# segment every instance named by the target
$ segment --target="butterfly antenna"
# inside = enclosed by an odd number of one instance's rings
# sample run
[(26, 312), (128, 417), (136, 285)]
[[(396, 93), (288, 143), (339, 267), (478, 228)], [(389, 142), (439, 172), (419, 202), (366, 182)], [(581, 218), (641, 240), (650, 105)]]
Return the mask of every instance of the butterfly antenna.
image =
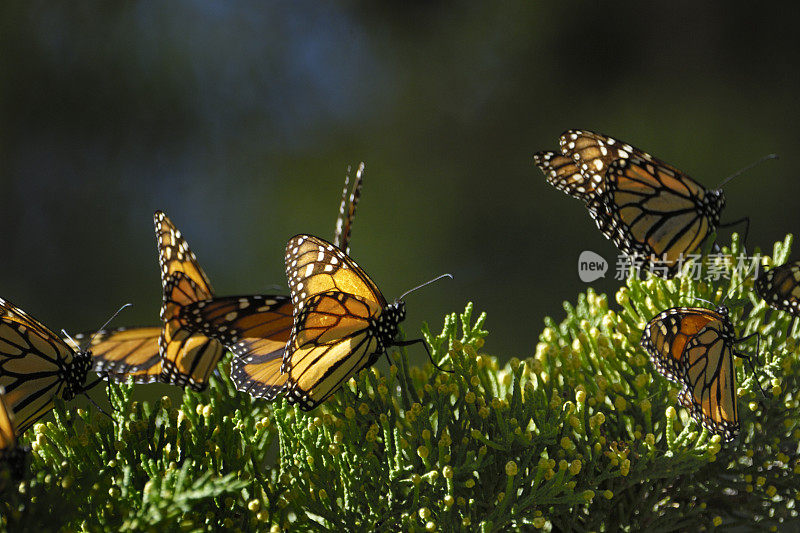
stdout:
[(62, 328), (61, 332), (73, 345), (74, 349), (80, 350), (80, 345), (66, 330)]
[(755, 162), (750, 164), (736, 172), (730, 176), (726, 178), (718, 185), (717, 189), (721, 189), (729, 182), (733, 179), (757, 166), (762, 163), (768, 160), (774, 159), (778, 159), (778, 155), (773, 153), (768, 155), (764, 156)]
[(444, 278), (448, 278), (453, 279), (453, 275), (446, 273), (413, 288), (407, 291), (397, 298), (397, 300), (403, 300), (408, 294), (433, 283)]
[(702, 298), (696, 297), (693, 298), (696, 300), (698, 300), (707, 303), (716, 308), (718, 305), (712, 302)]
[(92, 336), (89, 340), (88, 346), (91, 346), (95, 338), (102, 330), (106, 328), (111, 321), (123, 310), (127, 308), (132, 306), (132, 303), (126, 303), (119, 308)]
[(719, 307), (723, 305), (728, 298), (732, 295), (732, 291), (745, 283), (745, 280), (742, 280), (741, 282), (733, 286), (728, 288), (728, 290), (719, 304), (715, 304), (712, 302), (702, 298), (698, 297), (694, 297), (694, 299), (707, 303), (715, 307)]
[(745, 280), (741, 280), (740, 282), (733, 286), (728, 288), (728, 290), (721, 303), (719, 304), (722, 305), (733, 293), (733, 291), (743, 285), (747, 281)]

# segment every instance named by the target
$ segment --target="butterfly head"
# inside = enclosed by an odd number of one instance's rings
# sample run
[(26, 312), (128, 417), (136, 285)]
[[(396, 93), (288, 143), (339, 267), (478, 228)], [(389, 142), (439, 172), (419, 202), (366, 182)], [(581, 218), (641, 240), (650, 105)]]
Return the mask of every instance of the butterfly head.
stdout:
[(714, 307), (715, 312), (721, 316), (724, 319), (728, 318), (729, 314), (729, 310), (725, 303), (727, 297), (726, 295), (722, 302), (715, 304), (715, 303), (700, 297), (694, 297), (694, 299), (708, 304)]
[(402, 322), (406, 317), (406, 309), (404, 301), (400, 300), (397, 300), (386, 306), (387, 310), (392, 309), (396, 315), (397, 319), (397, 323)]

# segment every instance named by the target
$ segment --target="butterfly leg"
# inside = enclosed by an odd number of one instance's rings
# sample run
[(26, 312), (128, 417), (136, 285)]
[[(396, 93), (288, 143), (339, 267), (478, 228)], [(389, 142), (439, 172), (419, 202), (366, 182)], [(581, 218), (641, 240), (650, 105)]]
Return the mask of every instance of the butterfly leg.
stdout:
[[(110, 401), (111, 395), (111, 379), (110, 374), (107, 374), (105, 379), (106, 383), (106, 394)], [(111, 407), (112, 411), (116, 411), (117, 410), (113, 402), (111, 402)]]
[(102, 378), (97, 378), (96, 380), (82, 387), (82, 390), (79, 392), (82, 394), (101, 412), (110, 418), (113, 418), (109, 414), (92, 399), (87, 393), (90, 390), (100, 383), (105, 380)]
[(83, 386), (79, 393), (85, 393), (103, 381), (104, 381), (103, 378), (99, 378), (92, 382), (87, 385)]
[(758, 337), (757, 348), (757, 353), (760, 346), (760, 336), (758, 332), (755, 332), (751, 334), (744, 337), (739, 338), (735, 340), (735, 344), (739, 344), (744, 342), (756, 336)]
[(738, 343), (742, 342), (756, 336), (757, 340), (757, 345), (755, 355), (749, 355), (734, 350), (732, 354), (743, 359), (749, 367), (753, 373), (753, 378), (765, 399), (767, 396), (763, 389), (757, 376), (754, 360), (755, 359), (758, 363), (757, 358), (760, 352), (760, 347), (761, 337), (756, 331), (754, 333), (736, 340), (735, 342)]
[(743, 250), (746, 250), (746, 244), (749, 233), (749, 229), (750, 223), (749, 217), (744, 217), (730, 222), (718, 224), (720, 228), (726, 227), (730, 227), (735, 226), (740, 224), (744, 224), (744, 229), (743, 233), (742, 244)]
[(433, 359), (429, 349), (426, 342), (421, 338), (412, 340), (395, 342), (395, 345), (400, 346), (409, 346), (415, 344), (421, 343), (423, 346), (433, 366), (437, 369), (442, 372), (453, 373), (453, 370), (446, 370), (441, 368), (437, 364)]
[(98, 404), (84, 391), (82, 394), (94, 405), (96, 409), (108, 417), (108, 418), (113, 420), (113, 419), (109, 413), (107, 412)]

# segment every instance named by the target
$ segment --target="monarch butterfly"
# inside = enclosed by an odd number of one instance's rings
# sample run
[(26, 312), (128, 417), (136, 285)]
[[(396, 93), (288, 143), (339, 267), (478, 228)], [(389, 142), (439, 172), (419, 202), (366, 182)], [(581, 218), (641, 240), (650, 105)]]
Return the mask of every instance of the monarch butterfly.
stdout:
[(684, 173), (672, 166), (628, 144), (607, 136), (587, 131), (570, 130), (562, 134), (560, 141), (562, 154), (551, 152), (539, 152), (534, 157), (536, 163), (555, 187), (585, 202), (592, 217), (598, 227), (621, 251), (646, 263), (658, 262), (666, 267), (665, 275), (670, 278), (676, 274), (685, 256), (694, 252), (719, 224), (721, 212), (726, 202), (722, 189), (708, 190)]
[(800, 261), (795, 261), (774, 268), (764, 273), (756, 280), (755, 287), (757, 294), (771, 306), (777, 309), (788, 312), (796, 316), (800, 316)]
[[(167, 326), (145, 326), (97, 332), (92, 343), (95, 371), (108, 373), (114, 379), (123, 380), (130, 376), (137, 382), (151, 382), (162, 378), (162, 354), (170, 351), (170, 359), (180, 361), (179, 365), (171, 364), (164, 377), (178, 383), (186, 382), (191, 368), (193, 377), (187, 380), (193, 388), (205, 388), (209, 376), (222, 354), (217, 355), (216, 344), (207, 343), (205, 354), (194, 345), (202, 343), (203, 338), (213, 339), (229, 348), (235, 355), (247, 354), (253, 363), (233, 366), (232, 377), (239, 390), (247, 390), (254, 383), (251, 377), (259, 378), (275, 369), (280, 377), (279, 366), (292, 324), (292, 305), (287, 296), (257, 295), (215, 297), (207, 278), (182, 237), (168, 239), (183, 244), (164, 252), (159, 245), (160, 255), (182, 256), (189, 266), (184, 272), (162, 269), (162, 277), (165, 287), (164, 294), (172, 299), (162, 307), (162, 313), (171, 318), (170, 333), (171, 344), (161, 337)], [(335, 239), (344, 248), (348, 247), (353, 221), (363, 182), (364, 163), (360, 163), (351, 191), (349, 169), (346, 175), (336, 227)], [(179, 350), (180, 342), (188, 342), (193, 346), (181, 347), (190, 357), (181, 356)], [(80, 340), (91, 335), (85, 334), (75, 337)]]
[(410, 345), (424, 340), (397, 341), (398, 325), (405, 317), (404, 295), (388, 304), (377, 286), (357, 263), (333, 244), (312, 235), (297, 235), (288, 242), (286, 250), (286, 268), (294, 309), (294, 320), (291, 336), (286, 346), (281, 372), (287, 375), (281, 388), (290, 403), (297, 403), (305, 411), (311, 410), (331, 396), (342, 383), (362, 369), (372, 365), (391, 345)]
[(0, 385), (6, 390), (4, 399), (14, 418), (15, 433), (19, 436), (52, 408), (54, 398), (70, 400), (97, 384), (100, 380), (84, 385), (91, 366), (91, 353), (84, 351), (75, 351), (60, 338), (38, 321), (6, 300), (0, 299)]
[(641, 344), (650, 357), (657, 371), (672, 381), (683, 386), (678, 399), (695, 420), (710, 431), (720, 435), (724, 441), (732, 440), (737, 435), (739, 428), (739, 417), (736, 393), (736, 379), (733, 356), (743, 357), (754, 370), (753, 357), (734, 350), (734, 346), (747, 340), (756, 334), (740, 338), (736, 337), (727, 306), (721, 305), (715, 310), (703, 308), (681, 307), (669, 309), (659, 314), (648, 323), (643, 332)]
[[(236, 316), (237, 321), (242, 324), (248, 322), (253, 325), (249, 328), (243, 328), (237, 324), (232, 324), (239, 340), (226, 339), (222, 341), (235, 354), (231, 364), (231, 377), (238, 390), (249, 393), (252, 397), (259, 397), (271, 401), (286, 391), (288, 374), (282, 371), (285, 350), (293, 325), (293, 306), (290, 298), (285, 296), (273, 296), (261, 303), (261, 308), (251, 315)], [(334, 246), (348, 254), (353, 219), (360, 196), (363, 180), (364, 164), (362, 161), (357, 170), (352, 190), (349, 189), (350, 175), (347, 171), (336, 226)], [(204, 310), (195, 309), (196, 323), (205, 330), (219, 330), (219, 321), (214, 319), (213, 308), (207, 306)], [(221, 315), (221, 310), (217, 310), (217, 315)]]
[[(3, 387), (0, 387), (0, 471), (2, 471), (2, 465), (7, 465), (13, 477), (17, 479), (22, 477), (27, 449), (18, 445), (14, 426), (12, 422), (13, 416), (5, 401), (5, 391)], [(0, 476), (0, 489), (4, 487)]]

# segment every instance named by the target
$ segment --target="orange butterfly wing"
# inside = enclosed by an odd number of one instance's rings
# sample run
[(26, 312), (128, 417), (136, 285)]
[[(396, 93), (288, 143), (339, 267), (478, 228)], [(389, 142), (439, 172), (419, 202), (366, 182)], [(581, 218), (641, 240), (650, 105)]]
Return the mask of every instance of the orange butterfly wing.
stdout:
[(657, 262), (665, 268), (658, 270), (669, 278), (675, 274), (687, 255), (694, 253), (719, 224), (720, 214), (726, 202), (722, 190), (708, 190), (678, 169), (627, 143), (608, 136), (584, 130), (567, 130), (560, 138), (561, 154), (553, 152), (539, 152), (534, 157), (536, 163), (545, 174), (548, 182), (568, 194), (584, 201), (596, 225), (623, 253), (641, 260), (644, 266)]
[(560, 153), (549, 151), (539, 152), (534, 155), (534, 161), (546, 176), (547, 182), (562, 191), (589, 204), (605, 193), (605, 175), (610, 164), (617, 159), (626, 159), (636, 154), (650, 157), (632, 146), (617, 139), (585, 130), (566, 130), (560, 137)]
[(292, 402), (296, 402), (305, 410), (311, 410), (324, 401), (347, 380), (363, 368), (374, 363), (375, 357), (382, 355), (383, 347), (374, 325), (374, 318), (382, 311), (375, 302), (358, 296), (339, 292), (331, 292), (315, 295), (308, 299), (295, 320), (295, 328), (287, 346), (288, 370), (287, 398)]
[(309, 235), (297, 235), (288, 242), (286, 250), (286, 270), (293, 303), (296, 308), (302, 308), (305, 300), (321, 293), (335, 291), (355, 295), (376, 302), (381, 309), (387, 305), (385, 299), (375, 284), (356, 262), (334, 245), (320, 238)]
[(0, 387), (0, 461), (4, 458), (5, 453), (10, 451), (16, 447), (16, 433), (12, 421), (13, 415), (7, 406), (5, 400), (5, 391), (3, 387)]
[(288, 375), (280, 373), (284, 351), (292, 329), (292, 303), (288, 296), (252, 295), (224, 297), (193, 303), (182, 308), (180, 315), (182, 321), (206, 336), (217, 339), (235, 355), (231, 365), (231, 377), (238, 390), (250, 393), (253, 397), (263, 397), (271, 401), (282, 392)]
[(7, 469), (12, 480), (23, 479), (26, 456), (29, 448), (18, 445), (15, 428), (13, 422), (13, 414), (9, 407), (5, 404), (5, 390), (0, 386), (0, 492), (6, 488), (6, 477), (3, 471)]
[(644, 331), (641, 343), (657, 370), (667, 378), (682, 385), (679, 400), (689, 411), (691, 416), (709, 430), (722, 436), (724, 440), (732, 440), (738, 432), (739, 422), (733, 361), (735, 336), (729, 318), (716, 311), (703, 308), (674, 308), (663, 312), (650, 321)]
[(342, 383), (361, 369), (372, 364), (392, 342), (397, 332), (397, 325), (405, 317), (402, 301), (387, 305), (385, 299), (375, 284), (354, 260), (332, 244), (311, 235), (299, 235), (288, 241), (286, 253), (286, 266), (294, 309), (294, 324), (284, 357), (282, 371), (289, 375), (285, 388), (287, 399), (306, 410), (312, 409), (336, 391)]
[(73, 336), (74, 340), (79, 343), (90, 341), (90, 349), (92, 356), (94, 371), (103, 374), (107, 374), (124, 381), (128, 375), (134, 377), (136, 382), (143, 382), (136, 378), (148, 377), (143, 379), (144, 382), (154, 381), (160, 374), (160, 355), (158, 343), (162, 328), (157, 326), (146, 326), (142, 327), (126, 327), (109, 330), (103, 330), (93, 333), (81, 333)]
[(600, 228), (624, 253), (648, 260), (656, 259), (663, 262), (669, 269), (669, 275), (674, 275), (681, 260), (698, 249), (702, 243), (715, 229), (719, 222), (721, 210), (724, 206), (724, 196), (722, 191), (708, 191), (688, 176), (670, 168), (660, 166), (637, 157), (626, 160), (618, 160), (611, 164), (606, 177), (608, 188), (603, 204), (613, 223)]
[(154, 219), (161, 271), (163, 294), (161, 316), (164, 326), (159, 342), (161, 357), (161, 381), (182, 386), (189, 386), (198, 391), (205, 390), (208, 380), (217, 363), (224, 354), (224, 347), (216, 340), (195, 332), (181, 323), (180, 314), (182, 307), (198, 301), (210, 299), (214, 296), (209, 280), (180, 232), (163, 212), (156, 211)]

